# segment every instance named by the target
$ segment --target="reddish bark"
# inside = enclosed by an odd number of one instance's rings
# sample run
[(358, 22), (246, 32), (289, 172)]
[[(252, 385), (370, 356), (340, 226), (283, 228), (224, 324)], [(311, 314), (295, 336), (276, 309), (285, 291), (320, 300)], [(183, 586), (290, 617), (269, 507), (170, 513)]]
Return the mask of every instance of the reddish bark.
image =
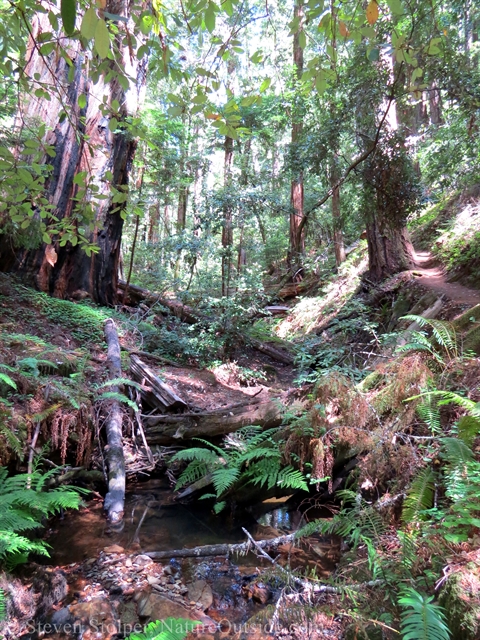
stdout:
[[(46, 159), (53, 167), (47, 185), (47, 196), (55, 208), (55, 214), (59, 219), (69, 218), (75, 227), (85, 227), (87, 238), (98, 245), (99, 251), (89, 257), (78, 245), (60, 246), (58, 237), (53, 243), (58, 259), (53, 267), (47, 260), (45, 243), (36, 250), (19, 250), (12, 248), (8, 238), (3, 238), (0, 247), (0, 269), (18, 272), (32, 278), (38, 288), (62, 299), (78, 290), (87, 291), (93, 299), (103, 304), (112, 305), (116, 303), (118, 272), (123, 221), (121, 214), (124, 206), (112, 203), (110, 195), (111, 187), (125, 189), (128, 183), (129, 173), (137, 142), (125, 131), (112, 133), (109, 129), (109, 118), (98, 109), (106, 95), (108, 106), (115, 100), (121, 105), (115, 116), (121, 125), (127, 116), (135, 113), (142, 96), (145, 78), (145, 66), (125, 52), (121, 43), (123, 36), (121, 22), (116, 44), (123, 53), (123, 70), (137, 78), (137, 83), (125, 92), (115, 76), (107, 83), (102, 75), (95, 84), (87, 77), (86, 68), (88, 63), (79, 41), (70, 41), (68, 52), (75, 69), (73, 80), (69, 80), (69, 65), (54, 50), (49, 56), (40, 56), (34, 42), (42, 32), (51, 30), (47, 15), (38, 13), (33, 26), (25, 72), (34, 87), (36, 82), (43, 82), (57, 88), (50, 101), (35, 97), (33, 91), (23, 99), (16, 122), (44, 122), (47, 126), (46, 142), (53, 146), (56, 154), (53, 159)], [(79, 187), (74, 184), (74, 177), (81, 172), (86, 172), (86, 181), (98, 188), (98, 194), (108, 198), (94, 200), (91, 193), (86, 194), (93, 206), (93, 219), (87, 222), (75, 208)], [(108, 0), (106, 10), (111, 13), (128, 17), (129, 3), (125, 0)], [(86, 98), (86, 107), (80, 108), (77, 101), (83, 93)], [(110, 64), (112, 69), (118, 68), (119, 61)], [(59, 116), (63, 110), (68, 116), (62, 120)], [(112, 172), (112, 180), (106, 179), (106, 172)]]

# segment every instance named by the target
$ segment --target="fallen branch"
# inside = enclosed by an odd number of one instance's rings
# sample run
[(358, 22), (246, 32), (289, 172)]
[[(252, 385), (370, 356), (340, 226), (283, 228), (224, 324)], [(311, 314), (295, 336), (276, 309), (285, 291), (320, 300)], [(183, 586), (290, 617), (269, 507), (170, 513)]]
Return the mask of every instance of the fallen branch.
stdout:
[[(170, 558), (206, 557), (236, 554), (244, 555), (251, 551), (252, 547), (251, 540), (248, 540), (242, 543), (206, 545), (196, 547), (188, 549), (181, 549), (166, 551), (159, 551), (143, 552), (143, 554), (148, 556), (154, 560), (160, 560)], [(274, 548), (282, 544), (286, 544), (295, 540), (296, 534), (294, 533), (267, 540), (257, 541), (254, 543), (260, 548)]]
[[(110, 409), (105, 423), (107, 436), (106, 459), (108, 470), (108, 491), (105, 497), (104, 506), (109, 522), (118, 523), (123, 519), (125, 495), (126, 476), (122, 434), (123, 412), (119, 401), (114, 399), (110, 401)], [(121, 369), (120, 346), (116, 327), (113, 319), (106, 319), (104, 328), (105, 339), (107, 343), (107, 358), (110, 374), (110, 379), (120, 378), (122, 374)], [(114, 385), (110, 390), (115, 393), (119, 393), (119, 387)]]

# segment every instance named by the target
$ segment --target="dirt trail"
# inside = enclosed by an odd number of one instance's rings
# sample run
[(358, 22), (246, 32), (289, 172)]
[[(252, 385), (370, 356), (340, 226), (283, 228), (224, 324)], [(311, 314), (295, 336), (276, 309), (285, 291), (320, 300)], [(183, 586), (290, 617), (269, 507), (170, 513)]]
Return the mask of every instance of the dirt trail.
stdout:
[(473, 306), (480, 303), (480, 290), (471, 289), (458, 283), (451, 283), (447, 282), (444, 270), (436, 261), (430, 252), (416, 252), (415, 256), (417, 268), (412, 272), (419, 280), (421, 284), (437, 293), (445, 296), (456, 303)]

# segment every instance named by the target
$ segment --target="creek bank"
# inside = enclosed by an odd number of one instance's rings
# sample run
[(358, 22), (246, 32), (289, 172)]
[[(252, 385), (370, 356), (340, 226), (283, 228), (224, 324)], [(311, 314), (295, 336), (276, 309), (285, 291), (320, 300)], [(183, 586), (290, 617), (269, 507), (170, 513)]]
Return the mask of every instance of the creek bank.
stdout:
[[(79, 639), (86, 640), (120, 640), (133, 631), (142, 629), (148, 621), (165, 620), (170, 617), (198, 620), (201, 624), (191, 637), (212, 640), (227, 638), (259, 640), (278, 636), (267, 632), (262, 616), (266, 606), (275, 604), (282, 592), (283, 585), (274, 581), (265, 582), (262, 576), (262, 561), (256, 558), (254, 564), (242, 559), (238, 565), (221, 556), (208, 561), (154, 562), (143, 553), (129, 553), (119, 545), (113, 544), (106, 547), (95, 557), (60, 567), (38, 566), (28, 582), (10, 581), (7, 588), (10, 604), (8, 623), (3, 630), (5, 640), (39, 640), (45, 636), (55, 640)], [(286, 638), (301, 638), (305, 636), (295, 633), (281, 635)], [(339, 637), (322, 632), (317, 637)]]

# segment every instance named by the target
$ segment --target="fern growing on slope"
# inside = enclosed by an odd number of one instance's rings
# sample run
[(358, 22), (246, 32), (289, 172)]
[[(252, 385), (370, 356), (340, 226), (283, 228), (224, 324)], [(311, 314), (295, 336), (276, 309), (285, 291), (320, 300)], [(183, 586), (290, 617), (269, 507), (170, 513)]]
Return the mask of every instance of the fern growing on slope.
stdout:
[(415, 323), (422, 329), (429, 328), (432, 332), (432, 336), (430, 339), (424, 332), (412, 331), (412, 335), (413, 341), (398, 348), (398, 352), (402, 352), (414, 350), (426, 351), (441, 363), (443, 363), (442, 352), (446, 355), (449, 361), (458, 357), (459, 353), (457, 337), (454, 325), (452, 323), (435, 319), (427, 319), (421, 316), (415, 315), (407, 315), (400, 319), (410, 321)]
[(434, 597), (425, 595), (418, 592), (412, 588), (405, 588), (398, 599), (398, 603), (404, 610), (401, 615), (401, 628), (403, 640), (450, 640), (450, 632), (445, 621), (445, 615), (442, 609), (437, 605), (433, 603)]
[(225, 506), (223, 498), (228, 491), (239, 482), (266, 486), (270, 489), (276, 486), (308, 491), (308, 486), (302, 473), (290, 466), (282, 467), (282, 456), (278, 442), (273, 441), (273, 435), (277, 430), (271, 429), (264, 432), (258, 427), (246, 427), (225, 437), (223, 447), (216, 446), (204, 440), (198, 439), (205, 447), (194, 447), (179, 452), (172, 458), (172, 462), (185, 461), (189, 463), (177, 481), (176, 490), (207, 476), (211, 478), (215, 493), (207, 494), (204, 498), (216, 497), (217, 503), (214, 508), (218, 514)]
[(56, 469), (43, 474), (36, 470), (29, 474), (20, 474), (9, 478), (6, 468), (0, 466), (0, 563), (7, 564), (11, 566), (26, 561), (30, 552), (48, 556), (48, 551), (46, 543), (42, 541), (32, 541), (24, 534), (42, 526), (42, 518), (58, 513), (61, 509), (78, 508), (80, 504), (79, 491), (67, 486), (50, 491), (45, 491), (45, 483), (55, 473)]

